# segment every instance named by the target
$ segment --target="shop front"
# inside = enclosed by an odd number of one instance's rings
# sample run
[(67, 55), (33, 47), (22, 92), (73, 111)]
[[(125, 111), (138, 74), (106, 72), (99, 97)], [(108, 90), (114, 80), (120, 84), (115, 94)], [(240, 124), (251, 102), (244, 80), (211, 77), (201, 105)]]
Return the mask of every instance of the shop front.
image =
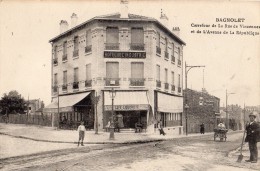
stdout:
[(183, 131), (182, 121), (183, 105), (183, 97), (171, 95), (164, 93), (157, 92), (157, 119), (161, 121), (163, 127), (165, 127), (167, 131), (168, 130), (175, 132), (180, 135)]
[(76, 129), (78, 125), (79, 125), (81, 121), (84, 121), (85, 126), (89, 129), (93, 129), (94, 127), (94, 116), (93, 107), (91, 99), (91, 92), (86, 92), (84, 93), (77, 94), (63, 95), (58, 97), (54, 99), (52, 103), (45, 107), (43, 110), (44, 113), (48, 113), (52, 115), (53, 115), (52, 120), (52, 126), (56, 126), (63, 129)]
[[(121, 125), (123, 129), (128, 129), (132, 128), (133, 129), (135, 128), (135, 124), (139, 122), (143, 124), (145, 126), (147, 126), (149, 115), (149, 110), (150, 108), (148, 103), (146, 91), (116, 91), (114, 99), (113, 109), (115, 122), (122, 120), (123, 123)], [(103, 123), (104, 127), (110, 120), (111, 122), (112, 114), (112, 100), (111, 95), (109, 91), (104, 91), (104, 108)]]

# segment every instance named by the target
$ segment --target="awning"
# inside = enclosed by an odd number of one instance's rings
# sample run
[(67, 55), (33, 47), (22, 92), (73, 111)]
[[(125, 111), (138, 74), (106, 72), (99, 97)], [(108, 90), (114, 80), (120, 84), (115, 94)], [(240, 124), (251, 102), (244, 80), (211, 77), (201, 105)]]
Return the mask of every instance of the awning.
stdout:
[[(60, 112), (71, 111), (73, 110), (73, 106), (82, 100), (90, 94), (90, 92), (85, 93), (75, 94), (59, 96), (59, 108)], [(58, 105), (58, 98), (54, 98), (52, 103), (46, 106), (43, 110), (45, 112), (53, 112), (57, 111)]]
[[(123, 111), (128, 110), (126, 111), (135, 110), (148, 110), (149, 106), (149, 105), (146, 93), (145, 91), (116, 91), (114, 99), (114, 110), (120, 111), (119, 110)], [(111, 94), (112, 93), (104, 91), (104, 109), (107, 110), (112, 110), (112, 101)]]
[(161, 93), (158, 93), (158, 109), (156, 109), (160, 112), (175, 113), (179, 113), (183, 112), (183, 97), (173, 96)]

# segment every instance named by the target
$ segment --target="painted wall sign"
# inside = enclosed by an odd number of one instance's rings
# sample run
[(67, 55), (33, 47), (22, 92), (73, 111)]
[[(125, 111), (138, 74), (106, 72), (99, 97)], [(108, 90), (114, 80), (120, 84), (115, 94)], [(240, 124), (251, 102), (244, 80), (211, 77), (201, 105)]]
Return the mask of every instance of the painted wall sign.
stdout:
[(146, 52), (130, 52), (114, 51), (104, 51), (104, 57), (107, 58), (146, 58)]
[[(114, 105), (114, 110), (117, 111), (124, 111), (139, 110), (148, 110), (148, 105)], [(110, 105), (105, 105), (104, 108), (106, 111), (112, 110), (112, 106)]]

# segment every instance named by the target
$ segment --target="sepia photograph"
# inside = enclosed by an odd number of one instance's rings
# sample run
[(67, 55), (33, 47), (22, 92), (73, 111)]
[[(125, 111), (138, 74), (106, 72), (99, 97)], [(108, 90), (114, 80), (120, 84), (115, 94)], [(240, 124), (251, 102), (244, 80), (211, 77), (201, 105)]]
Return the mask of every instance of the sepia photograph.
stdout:
[(194, 0), (33, 0), (0, 0), (0, 170), (7, 171), (159, 171), (260, 171), (260, 16), (260, 0), (222, 0), (216, 1)]

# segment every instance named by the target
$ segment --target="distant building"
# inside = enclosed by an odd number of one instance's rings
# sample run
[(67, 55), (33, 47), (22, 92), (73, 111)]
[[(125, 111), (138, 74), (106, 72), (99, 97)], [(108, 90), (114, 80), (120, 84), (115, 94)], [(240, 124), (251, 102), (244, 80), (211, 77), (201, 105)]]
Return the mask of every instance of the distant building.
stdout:
[[(68, 23), (63, 20), (60, 24), (62, 33), (50, 40), (53, 54), (52, 59), (52, 104), (45, 107), (44, 112), (53, 114), (53, 117), (60, 121), (64, 117), (73, 122), (79, 123), (81, 120), (85, 121), (87, 128), (94, 129), (95, 110), (97, 112), (98, 124), (98, 129), (102, 130), (111, 118), (112, 104), (112, 94), (111, 90), (114, 89), (114, 105), (115, 117), (121, 114), (123, 117), (124, 128), (130, 129), (135, 127), (135, 123), (139, 121), (147, 125), (148, 129), (154, 130), (154, 125), (158, 120), (162, 120), (164, 127), (170, 127), (175, 128), (176, 134), (183, 133), (182, 123), (183, 103), (183, 47), (185, 43), (162, 23), (153, 18), (128, 13), (126, 4), (124, 4), (122, 14), (118, 13), (104, 16), (97, 16), (83, 23), (75, 25), (76, 15), (72, 15), (73, 27), (68, 30)], [(95, 96), (99, 97), (97, 107), (95, 107)], [(161, 19), (167, 22), (168, 18), (161, 14)], [(57, 120), (52, 124), (58, 126)], [(57, 115), (59, 108), (59, 117)]]
[(201, 91), (201, 92), (189, 89), (186, 90), (188, 91), (184, 90), (184, 92), (187, 96), (188, 100), (188, 103), (187, 101), (189, 107), (187, 111), (188, 127), (188, 133), (196, 133), (200, 131), (200, 126), (203, 122), (205, 126), (205, 132), (212, 132), (218, 123), (220, 116), (219, 118), (220, 113), (219, 106), (220, 99), (219, 98), (209, 94), (205, 91)]
[[(28, 101), (27, 100), (25, 104), (26, 106), (26, 112), (27, 114), (27, 109), (28, 109), (28, 113), (31, 114), (36, 114), (36, 110), (37, 112), (38, 110), (43, 108), (44, 106), (43, 100), (42, 102), (40, 99), (32, 99)], [(28, 108), (27, 107), (28, 105)]]

